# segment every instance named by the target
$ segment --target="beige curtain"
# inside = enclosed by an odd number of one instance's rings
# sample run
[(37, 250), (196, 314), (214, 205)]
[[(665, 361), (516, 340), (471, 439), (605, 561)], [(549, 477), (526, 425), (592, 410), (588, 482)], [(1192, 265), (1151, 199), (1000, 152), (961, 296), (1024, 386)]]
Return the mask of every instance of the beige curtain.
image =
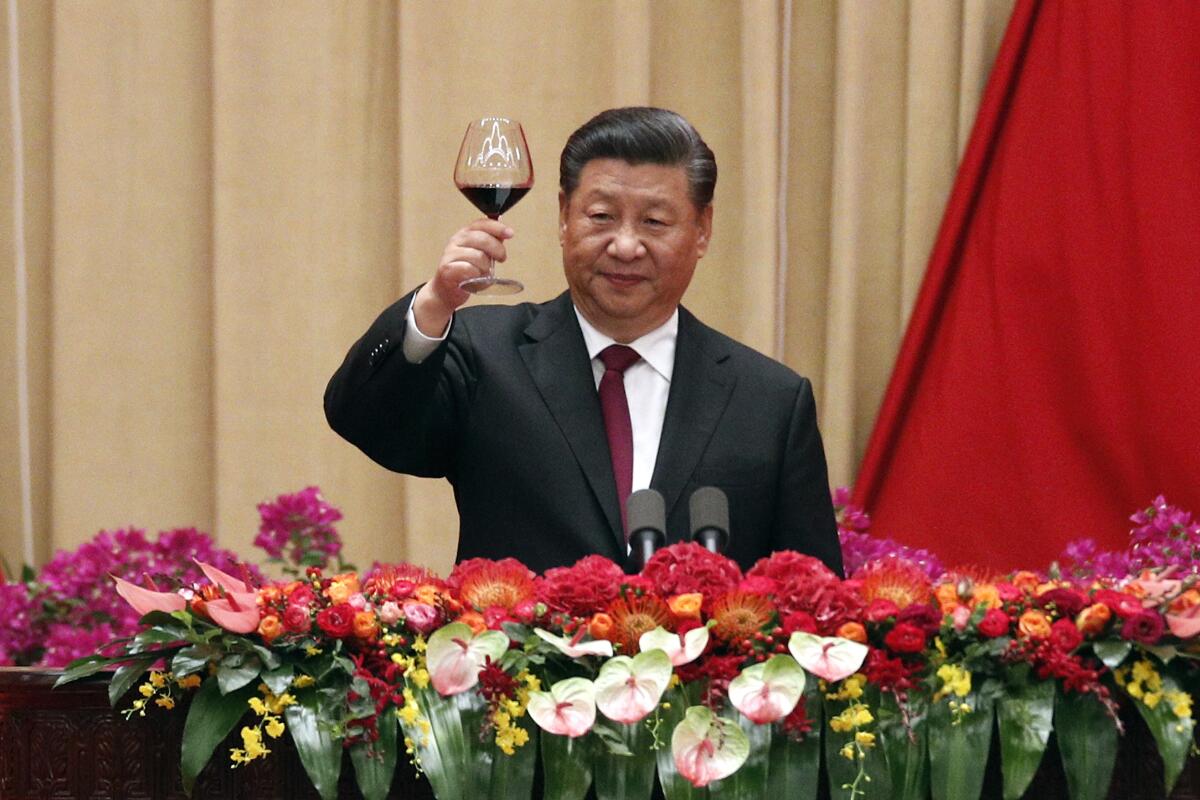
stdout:
[(694, 122), (719, 157), (715, 239), (685, 302), (704, 320), (814, 378), (833, 481), (849, 484), (862, 454), (1012, 0), (540, 0), (408, 2), (245, 2), (230, 0), (2, 0), (0, 91), (0, 553), (12, 565), (74, 545), (103, 528), (199, 526), (251, 558), (257, 502), (316, 483), (347, 516), (341, 527), (354, 561), (406, 558), (444, 570), (453, 558), (456, 522), (446, 485), (388, 474), (327, 430), (320, 407), (324, 383), (350, 344), (384, 306), (431, 273), (446, 237), (474, 213), (450, 183), (461, 130), (473, 115), (501, 112), (524, 120), (538, 177), (534, 192), (505, 218), (518, 231), (506, 269), (527, 283), (522, 300), (545, 300), (563, 288), (555, 230), (557, 157), (567, 134), (599, 109), (649, 103), (677, 109)]

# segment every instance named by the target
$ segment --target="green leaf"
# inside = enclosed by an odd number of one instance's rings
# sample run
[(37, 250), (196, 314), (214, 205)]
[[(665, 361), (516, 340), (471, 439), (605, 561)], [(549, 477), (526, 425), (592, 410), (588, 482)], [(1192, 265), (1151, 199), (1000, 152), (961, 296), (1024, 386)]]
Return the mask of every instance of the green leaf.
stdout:
[(358, 786), (365, 800), (387, 800), (397, 763), (398, 753), (398, 723), (393, 707), (389, 705), (378, 717), (377, 722), (379, 737), (373, 744), (359, 742), (350, 748), (350, 756), (354, 768)]
[(591, 736), (573, 738), (540, 732), (540, 749), (545, 777), (543, 800), (584, 800), (592, 780)]
[(222, 661), (217, 667), (217, 678), (222, 693), (226, 694), (246, 686), (258, 678), (262, 669), (262, 663), (256, 656), (240, 657), (240, 654), (233, 654)]
[(924, 800), (929, 794), (928, 742), (927, 729), (928, 701), (914, 692), (909, 694), (907, 705), (908, 723), (906, 728), (904, 714), (891, 693), (882, 693), (878, 714), (878, 730), (880, 743), (887, 763), (892, 786), (892, 797), (896, 800)]
[(210, 659), (215, 654), (211, 648), (195, 646), (186, 648), (178, 652), (171, 660), (171, 670), (176, 677), (182, 677), (205, 670)]
[(1053, 681), (1043, 681), (1013, 689), (998, 701), (997, 712), (1003, 775), (1003, 795), (1006, 800), (1015, 800), (1022, 797), (1035, 775), (1043, 757), (1051, 733), (1055, 694)]
[(593, 733), (603, 739), (605, 731), (615, 742), (593, 748), (594, 755), (593, 768), (597, 800), (648, 799), (654, 785), (655, 769), (655, 752), (651, 749), (654, 737), (644, 724), (640, 722), (632, 724), (601, 724), (593, 727)]
[(715, 782), (709, 786), (710, 797), (725, 800), (761, 800), (768, 778), (769, 755), (772, 742), (772, 726), (767, 724), (760, 725), (752, 722), (747, 718), (736, 712), (732, 712), (739, 726), (746, 735), (749, 745), (749, 754), (746, 761), (736, 772), (724, 779)]
[(210, 679), (204, 680), (192, 700), (183, 731), (181, 754), (181, 769), (183, 790), (190, 796), (196, 778), (210, 760), (215, 749), (248, 711), (247, 701), (254, 693), (253, 688), (247, 687), (229, 694), (221, 694), (217, 681)]
[(989, 698), (990, 693), (981, 688), (956, 701), (966, 703), (973, 710), (963, 716), (958, 724), (954, 724), (948, 699), (944, 698), (931, 705), (928, 720), (928, 741), (931, 771), (930, 780), (933, 800), (977, 800), (982, 790), (984, 771), (982, 767), (987, 762), (993, 727), (994, 701)]
[(281, 661), (278, 655), (269, 649), (260, 645), (256, 644), (252, 646), (254, 651), (259, 657), (262, 663), (263, 670), (274, 670), (280, 667)]
[(1132, 646), (1131, 642), (1123, 640), (1105, 640), (1092, 643), (1093, 653), (1110, 669), (1116, 669), (1130, 653)]
[(114, 674), (109, 684), (108, 693), (110, 703), (114, 708), (120, 700), (149, 668), (156, 658), (147, 659), (143, 658), (126, 664), (118, 668)]
[(285, 710), (287, 726), (301, 761), (315, 789), (323, 800), (335, 800), (337, 796), (337, 785), (342, 762), (342, 748), (340, 739), (335, 738), (327, 727), (321, 724), (322, 716), (315, 693), (306, 692), (299, 695), (296, 703), (288, 706)]
[(280, 695), (288, 690), (294, 677), (294, 670), (293, 666), (289, 664), (284, 665), (261, 673), (262, 680), (273, 694)]
[(76, 660), (71, 663), (55, 682), (54, 689), (92, 675), (107, 669), (126, 660), (125, 656), (112, 658), (96, 655), (91, 655)]
[(602, 720), (598, 720), (590, 732), (597, 740), (597, 747), (593, 748), (598, 754), (602, 752), (616, 757), (630, 757), (634, 755), (627, 743), (623, 725)]
[(822, 717), (822, 700), (818, 685), (813, 680), (800, 701), (806, 703), (806, 714), (813, 728), (801, 742), (794, 741), (781, 731), (777, 731), (772, 738), (768, 762), (767, 790), (764, 796), (781, 800), (814, 800), (817, 794), (821, 741)]
[(1055, 733), (1066, 777), (1071, 800), (1105, 800), (1115, 764), (1118, 743), (1118, 733), (1115, 721), (1108, 714), (1103, 704), (1092, 695), (1072, 693), (1064, 695), (1059, 691), (1056, 697), (1054, 717)]
[[(1170, 795), (1186, 763), (1193, 736), (1195, 722), (1190, 716), (1184, 719), (1177, 717), (1165, 696), (1151, 709), (1141, 699), (1135, 699), (1134, 703), (1151, 732), (1163, 762), (1165, 795)], [(1182, 691), (1180, 684), (1170, 675), (1162, 675), (1162, 690), (1164, 694)]]
[(516, 749), (513, 755), (508, 755), (499, 750), (494, 753), (490, 781), (490, 800), (531, 800), (535, 768), (537, 760), (539, 728), (526, 715), (512, 723), (528, 732), (529, 738), (526, 744)]

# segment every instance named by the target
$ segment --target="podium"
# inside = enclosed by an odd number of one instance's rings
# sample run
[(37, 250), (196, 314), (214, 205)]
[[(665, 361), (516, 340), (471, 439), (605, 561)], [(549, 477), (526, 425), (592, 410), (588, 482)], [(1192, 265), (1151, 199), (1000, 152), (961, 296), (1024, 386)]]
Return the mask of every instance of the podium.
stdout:
[[(180, 744), (185, 715), (182, 711), (149, 710), (146, 717), (127, 720), (108, 704), (106, 678), (99, 676), (52, 690), (59, 671), (23, 668), (0, 668), (0, 797), (4, 800), (185, 800), (179, 777)], [(286, 736), (270, 742), (272, 756), (235, 769), (224, 755), (241, 742), (236, 729), (201, 775), (192, 798), (196, 800), (319, 800)], [(1161, 765), (1152, 738), (1135, 711), (1127, 708), (1123, 718), (1126, 728), (1108, 797), (1112, 800), (1162, 800)], [(1066, 784), (1052, 738), (1036, 778), (1024, 797), (1034, 800), (1067, 800)], [(388, 798), (399, 800), (433, 800), (431, 788), (402, 757)], [(1200, 759), (1190, 759), (1170, 800), (1200, 800)], [(998, 741), (994, 736), (982, 800), (1001, 800)], [(344, 761), (338, 798), (360, 798), (348, 757)], [(830, 797), (825, 786), (819, 797)]]

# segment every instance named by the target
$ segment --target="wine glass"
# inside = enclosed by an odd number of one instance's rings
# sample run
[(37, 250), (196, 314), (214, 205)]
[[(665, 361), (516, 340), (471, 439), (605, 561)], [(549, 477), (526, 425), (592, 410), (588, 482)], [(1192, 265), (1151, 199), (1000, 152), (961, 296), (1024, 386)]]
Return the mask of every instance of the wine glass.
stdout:
[[(500, 117), (485, 117), (474, 121), (468, 126), (461, 145), (455, 169), (454, 177), (457, 188), (488, 218), (497, 219), (523, 197), (533, 185), (533, 168), (523, 130), (518, 121)], [(460, 283), (460, 288), (471, 293), (490, 294), (512, 294), (524, 290), (523, 284), (515, 279), (496, 277), (494, 260), (489, 259), (488, 274), (467, 279)]]

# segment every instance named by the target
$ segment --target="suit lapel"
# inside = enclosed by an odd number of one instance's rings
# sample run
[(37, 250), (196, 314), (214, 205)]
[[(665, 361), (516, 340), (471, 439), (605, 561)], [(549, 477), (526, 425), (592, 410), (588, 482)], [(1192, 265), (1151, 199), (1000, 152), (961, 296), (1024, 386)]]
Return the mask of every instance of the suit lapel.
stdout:
[(519, 346), (520, 353), (536, 386), (579, 463), (593, 494), (603, 510), (610, 527), (610, 540), (604, 544), (605, 549), (624, 553), (624, 538), (611, 463), (598, 396), (585, 344), (568, 294), (564, 293), (546, 305), (524, 332), (531, 341)]
[(685, 309), (680, 306), (680, 314), (675, 363), (657, 458), (651, 485), (663, 494), (668, 518), (681, 498), (682, 491), (704, 452), (729, 399), (736, 380), (728, 364), (728, 352), (721, 348), (719, 341)]

